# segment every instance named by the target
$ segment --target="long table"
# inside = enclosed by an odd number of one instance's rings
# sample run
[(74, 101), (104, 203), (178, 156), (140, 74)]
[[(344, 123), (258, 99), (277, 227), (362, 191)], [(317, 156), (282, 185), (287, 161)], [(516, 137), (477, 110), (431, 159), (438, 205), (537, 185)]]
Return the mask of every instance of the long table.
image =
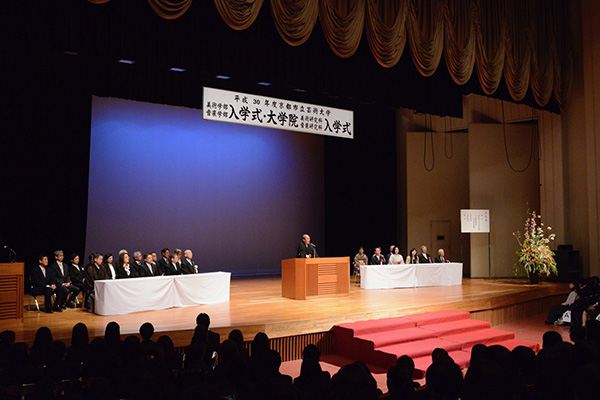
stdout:
[(229, 301), (231, 272), (210, 272), (197, 274), (168, 276), (164, 276), (95, 281), (95, 313), (101, 315), (118, 315), (144, 311), (165, 309), (173, 307), (183, 307), (204, 304), (210, 304)]
[(463, 267), (462, 263), (432, 263), (428, 264), (411, 264), (389, 265), (364, 265), (360, 266), (361, 288), (367, 289), (401, 288), (431, 286), (443, 286), (462, 285), (462, 271)]

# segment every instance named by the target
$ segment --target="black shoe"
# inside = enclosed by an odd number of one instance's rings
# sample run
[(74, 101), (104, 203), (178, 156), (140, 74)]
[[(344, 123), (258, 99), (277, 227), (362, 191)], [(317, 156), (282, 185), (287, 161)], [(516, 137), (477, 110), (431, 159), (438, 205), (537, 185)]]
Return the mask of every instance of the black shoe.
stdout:
[(54, 310), (50, 309), (47, 308), (43, 310), (43, 312), (48, 313), (53, 313), (53, 311)]
[(55, 306), (53, 309), (53, 311), (57, 312), (61, 312), (63, 311), (61, 307), (59, 306)]
[(66, 307), (74, 309), (72, 308), (75, 308), (75, 304), (71, 301), (68, 301), (70, 302), (67, 302)]

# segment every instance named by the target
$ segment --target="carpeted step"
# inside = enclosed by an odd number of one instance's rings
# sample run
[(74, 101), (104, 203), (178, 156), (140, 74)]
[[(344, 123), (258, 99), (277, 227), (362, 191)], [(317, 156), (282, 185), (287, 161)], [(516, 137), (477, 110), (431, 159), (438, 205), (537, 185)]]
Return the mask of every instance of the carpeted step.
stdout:
[(450, 342), (460, 344), (462, 350), (470, 350), (473, 346), (477, 344), (492, 345), (497, 343), (514, 339), (514, 332), (503, 331), (495, 329), (482, 329), (475, 331), (467, 332), (451, 335), (442, 336), (440, 339)]
[(421, 329), (431, 331), (435, 333), (437, 337), (451, 335), (473, 331), (483, 329), (491, 328), (491, 323), (484, 321), (475, 320), (469, 319), (461, 320), (435, 324), (431, 324), (422, 326), (418, 329)]
[(512, 339), (504, 341), (500, 342), (494, 344), (499, 345), (505, 347), (511, 351), (515, 348), (519, 346), (522, 346), (527, 347), (531, 349), (535, 352), (539, 351), (539, 344), (536, 343), (523, 341), (515, 339)]
[(402, 330), (406, 328), (415, 328), (415, 323), (410, 320), (406, 320), (401, 317), (388, 318), (348, 323), (337, 325), (333, 327), (333, 348), (335, 353), (348, 357), (358, 357), (362, 355), (362, 350), (364, 349), (372, 351), (373, 347), (363, 342), (358, 344), (356, 338), (360, 336)]
[[(432, 359), (431, 355), (417, 358), (413, 360), (415, 364), (415, 370), (413, 375), (413, 379), (420, 379), (425, 378), (426, 372), (429, 367), (432, 363)], [(467, 351), (457, 350), (459, 351), (450, 351), (449, 355), (460, 368), (463, 369), (468, 367), (470, 362), (471, 353)]]
[(431, 356), (432, 350), (436, 348), (442, 348), (449, 352), (457, 350), (461, 350), (461, 344), (436, 338), (431, 338), (413, 342), (403, 343), (379, 347), (375, 349), (375, 352), (391, 354), (397, 359), (399, 357), (403, 355), (407, 355), (412, 358), (416, 358), (426, 356)]
[(436, 337), (435, 332), (429, 331), (419, 328), (406, 328), (393, 331), (380, 332), (361, 336), (356, 338), (354, 338), (360, 342), (366, 342), (370, 344), (369, 346), (371, 350), (384, 346), (432, 338)]
[(461, 320), (470, 319), (470, 313), (450, 310), (441, 310), (443, 311), (438, 311), (422, 313), (413, 315), (405, 316), (404, 319), (414, 321), (416, 327), (421, 326), (433, 324), (437, 324)]

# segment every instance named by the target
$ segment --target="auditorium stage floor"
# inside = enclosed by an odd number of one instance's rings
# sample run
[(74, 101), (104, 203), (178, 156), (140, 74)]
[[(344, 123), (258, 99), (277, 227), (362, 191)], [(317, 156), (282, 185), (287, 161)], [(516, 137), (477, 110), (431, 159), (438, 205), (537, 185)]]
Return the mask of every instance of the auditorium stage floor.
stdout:
[[(64, 340), (68, 343), (73, 325), (81, 321), (88, 326), (91, 337), (103, 335), (106, 324), (113, 320), (120, 324), (122, 334), (136, 333), (143, 322), (150, 322), (155, 326), (156, 336), (165, 333), (172, 337), (176, 346), (189, 343), (195, 324), (195, 316), (203, 311), (211, 316), (211, 328), (226, 337), (233, 328), (241, 329), (246, 340), (251, 340), (255, 333), (261, 331), (273, 338), (328, 331), (333, 325), (344, 322), (403, 315), (445, 309), (474, 312), (503, 308), (510, 305), (568, 293), (568, 284), (543, 282), (538, 285), (528, 285), (524, 280), (508, 279), (463, 279), (463, 286), (432, 287), (372, 290), (364, 290), (352, 285), (349, 297), (317, 298), (303, 301), (281, 298), (281, 277), (256, 278), (232, 279), (230, 301), (226, 303), (145, 312), (116, 316), (98, 316), (79, 309), (68, 309), (62, 313), (48, 314), (25, 310), (24, 323), (0, 320), (0, 330), (11, 329), (17, 333), (17, 340), (31, 343), (37, 329), (43, 325), (51, 328), (54, 338)], [(26, 295), (25, 306), (30, 301)]]

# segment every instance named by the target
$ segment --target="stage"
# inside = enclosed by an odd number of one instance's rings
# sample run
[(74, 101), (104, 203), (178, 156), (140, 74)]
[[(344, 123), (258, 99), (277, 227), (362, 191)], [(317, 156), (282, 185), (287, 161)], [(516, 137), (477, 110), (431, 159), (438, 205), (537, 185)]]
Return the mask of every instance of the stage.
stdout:
[[(350, 296), (304, 300), (294, 300), (281, 297), (281, 277), (277, 277), (232, 278), (230, 301), (222, 303), (144, 312), (114, 316), (99, 316), (80, 309), (68, 309), (61, 313), (47, 314), (38, 312), (31, 301), (32, 311), (25, 310), (23, 323), (3, 319), (0, 330), (10, 329), (16, 332), (17, 341), (32, 343), (36, 330), (43, 325), (51, 329), (55, 340), (60, 339), (69, 344), (72, 326), (79, 322), (86, 323), (91, 337), (103, 336), (106, 324), (111, 321), (119, 322), (122, 335), (136, 334), (141, 324), (151, 322), (155, 328), (155, 338), (163, 334), (171, 335), (176, 347), (186, 346), (192, 337), (196, 316), (203, 312), (211, 316), (211, 329), (221, 334), (223, 341), (232, 329), (241, 329), (247, 342), (258, 332), (265, 332), (273, 341), (273, 347), (280, 351), (284, 360), (297, 359), (304, 346), (309, 343), (317, 343), (325, 355), (330, 349), (331, 336), (329, 332), (333, 325), (341, 323), (447, 309), (470, 312), (472, 318), (489, 321), (494, 325), (503, 324), (546, 312), (550, 306), (564, 301), (569, 291), (567, 284), (544, 282), (532, 286), (522, 279), (463, 279), (463, 286), (452, 286), (367, 290), (351, 285)], [(24, 303), (27, 308), (30, 299), (27, 294)]]

